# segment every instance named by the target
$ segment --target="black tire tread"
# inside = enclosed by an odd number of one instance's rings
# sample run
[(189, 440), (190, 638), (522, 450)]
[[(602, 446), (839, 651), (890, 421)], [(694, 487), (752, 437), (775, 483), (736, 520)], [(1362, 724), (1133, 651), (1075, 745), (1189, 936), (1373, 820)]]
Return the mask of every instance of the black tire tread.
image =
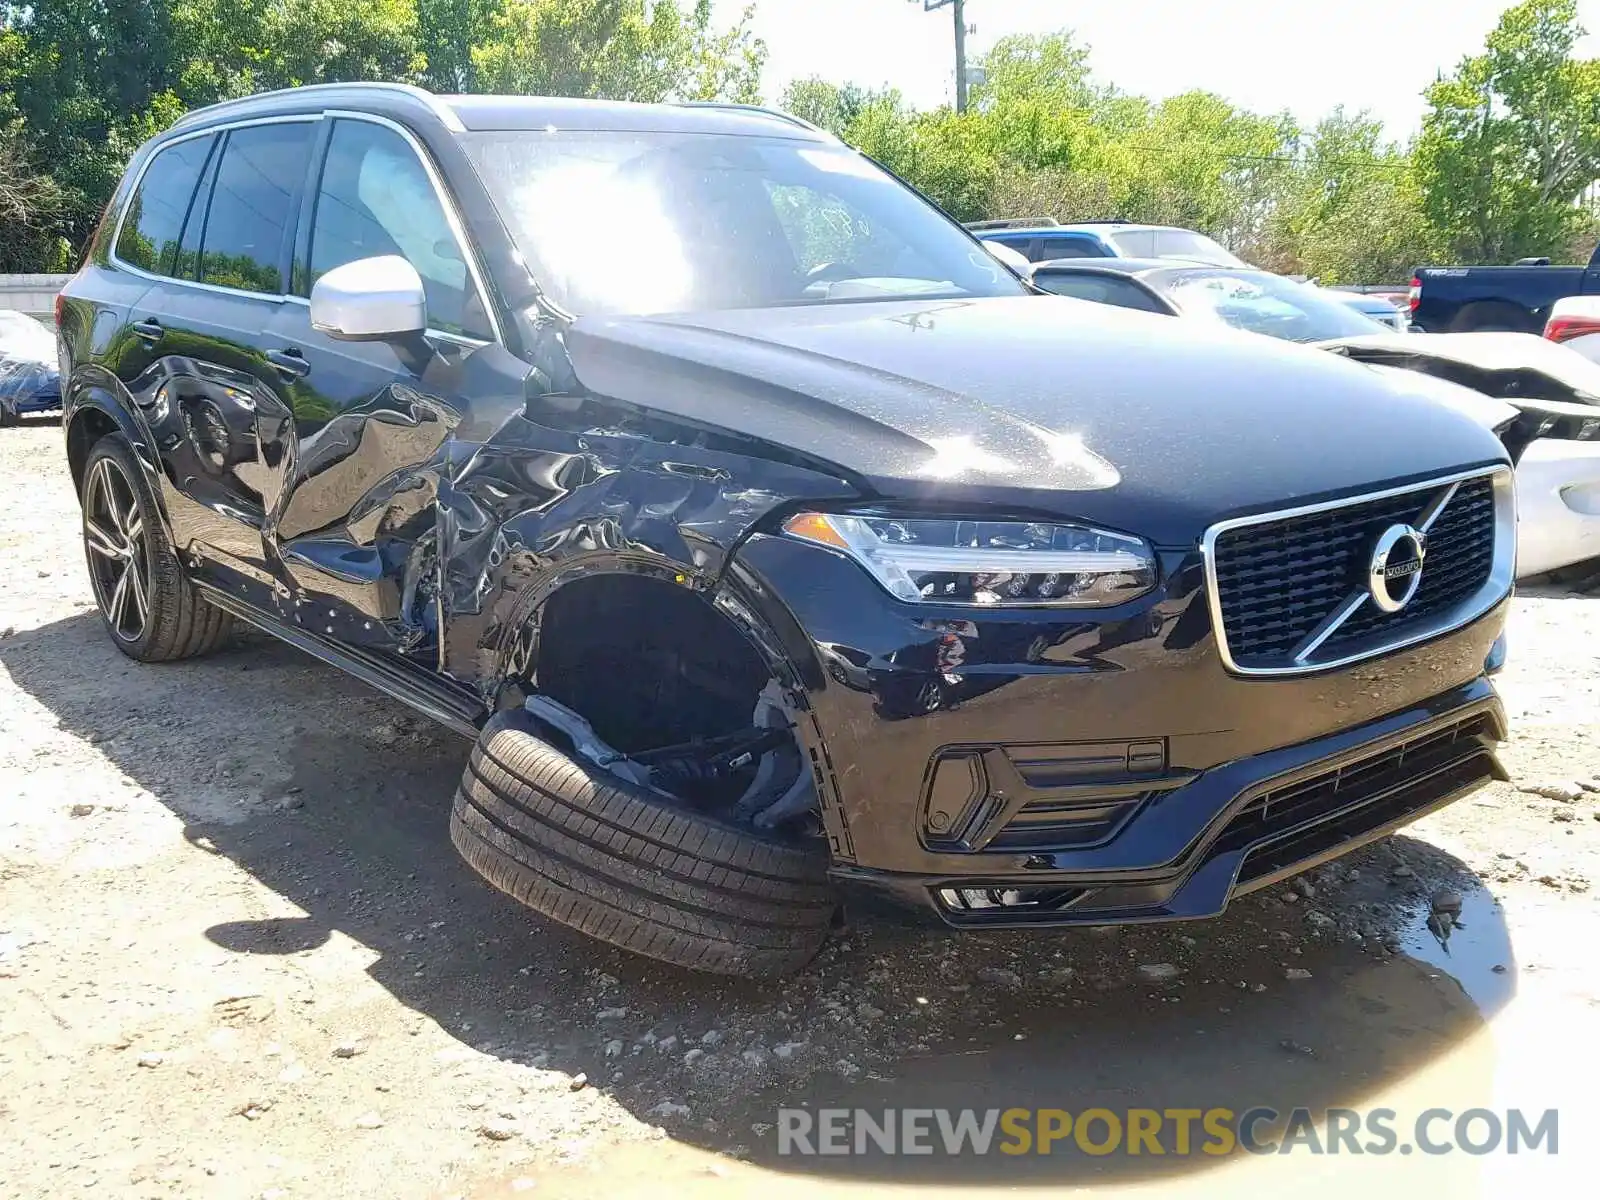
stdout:
[(146, 531), (151, 569), (150, 610), (154, 624), (137, 643), (130, 644), (117, 636), (112, 640), (125, 653), (141, 662), (153, 663), (178, 661), (210, 654), (228, 643), (232, 634), (232, 616), (207, 602), (185, 573), (143, 471), (130, 446), (120, 434), (111, 433), (99, 440), (91, 449), (84, 466), (83, 479), (88, 480), (91, 467), (102, 457), (112, 457), (137, 493)]
[(629, 950), (687, 968), (729, 975), (787, 975), (812, 958), (829, 932), (837, 904), (826, 876), (826, 853), (775, 843), (688, 811), (669, 808), (646, 789), (584, 765), (530, 733), (513, 714), (501, 714), (485, 726), (457, 792), (451, 820), (452, 840), (464, 857), (491, 884), (558, 923)]

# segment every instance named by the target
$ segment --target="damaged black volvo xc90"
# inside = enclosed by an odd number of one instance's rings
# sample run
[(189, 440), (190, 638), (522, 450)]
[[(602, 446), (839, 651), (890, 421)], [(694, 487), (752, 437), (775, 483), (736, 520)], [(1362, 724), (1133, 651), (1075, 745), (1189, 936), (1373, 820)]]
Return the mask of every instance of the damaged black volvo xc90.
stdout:
[(1376, 837), (1495, 778), (1503, 715), (1488, 679), (1514, 571), (1512, 477), (1492, 434), (1336, 356), (1030, 292), (962, 229), (855, 152), (797, 119), (733, 106), (645, 106), (521, 98), (445, 98), (395, 86), (345, 84), (260, 96), (192, 113), (139, 152), (60, 307), (67, 443), (94, 590), (112, 638), (132, 658), (166, 662), (216, 649), (237, 619), (263, 628), (476, 739), (450, 822), (455, 845), (489, 881), (562, 924), (671, 963), (734, 974), (793, 970), (815, 953), (852, 889), (907, 902), (955, 927), (1048, 926), (1215, 915), (1236, 896)]

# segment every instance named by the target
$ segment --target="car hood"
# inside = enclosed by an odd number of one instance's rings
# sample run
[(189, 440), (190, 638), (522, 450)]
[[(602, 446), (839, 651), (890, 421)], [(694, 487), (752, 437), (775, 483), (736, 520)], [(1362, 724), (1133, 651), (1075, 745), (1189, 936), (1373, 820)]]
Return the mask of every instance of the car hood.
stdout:
[(1223, 516), (1322, 499), (1504, 459), (1502, 447), (1476, 423), (1341, 357), (1226, 329), (1059, 297), (872, 302), (650, 317), (580, 318), (567, 330), (567, 346), (578, 381), (592, 393), (747, 435), (833, 468), (870, 496), (948, 504), (981, 503), (1090, 520), (1172, 546), (1192, 544), (1207, 525)]

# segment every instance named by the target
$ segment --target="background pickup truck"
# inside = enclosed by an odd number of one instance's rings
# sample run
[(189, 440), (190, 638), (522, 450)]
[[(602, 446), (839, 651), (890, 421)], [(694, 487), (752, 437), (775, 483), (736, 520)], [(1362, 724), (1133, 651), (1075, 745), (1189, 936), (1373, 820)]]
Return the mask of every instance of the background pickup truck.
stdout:
[(1411, 283), (1412, 322), (1428, 332), (1487, 330), (1541, 332), (1555, 303), (1562, 298), (1600, 293), (1600, 247), (1587, 266), (1549, 266), (1548, 260), (1526, 260), (1511, 266), (1417, 268)]

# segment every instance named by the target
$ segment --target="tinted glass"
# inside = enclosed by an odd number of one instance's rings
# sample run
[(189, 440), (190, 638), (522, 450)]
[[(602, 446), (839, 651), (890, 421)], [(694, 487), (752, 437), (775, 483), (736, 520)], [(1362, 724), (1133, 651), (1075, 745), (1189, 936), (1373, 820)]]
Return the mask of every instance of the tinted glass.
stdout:
[(1063, 238), (1042, 238), (1036, 260), (1045, 261), (1061, 258), (1082, 257), (1106, 257), (1097, 240), (1086, 237)]
[(231, 131), (224, 146), (209, 203), (202, 242), (200, 279), (209, 284), (277, 295), (284, 291), (283, 260), (294, 222), (299, 185), (305, 173), (312, 134), (310, 123), (299, 122), (251, 126)]
[(210, 135), (177, 143), (159, 151), (151, 161), (125, 214), (116, 247), (116, 255), (124, 262), (152, 273), (167, 274), (171, 272), (173, 259), (196, 186), (214, 140)]
[(732, 309), (916, 297), (1026, 294), (1017, 279), (945, 217), (855, 152), (836, 145), (781, 138), (673, 132), (555, 130), (478, 133), (462, 138), (510, 231), (541, 285), (563, 308), (576, 313), (634, 313)]
[(314, 215), (310, 255), (312, 283), (333, 268), (367, 257), (401, 255), (417, 269), (426, 291), (429, 325), (433, 328), (487, 340), (492, 337), (484, 307), (431, 180), (412, 147), (396, 132), (371, 122), (340, 120), (335, 125), (320, 183)]
[(1235, 328), (1299, 342), (1316, 341), (1386, 332), (1384, 327), (1343, 304), (1327, 297), (1312, 285), (1298, 283), (1269, 273), (1255, 271), (1197, 270), (1168, 274), (1164, 288), (1185, 314), (1215, 319)]
[(1087, 272), (1060, 272), (1043, 271), (1035, 273), (1034, 282), (1040, 287), (1055, 294), (1151, 312), (1166, 312), (1165, 308), (1140, 286), (1128, 280), (1114, 276)]

